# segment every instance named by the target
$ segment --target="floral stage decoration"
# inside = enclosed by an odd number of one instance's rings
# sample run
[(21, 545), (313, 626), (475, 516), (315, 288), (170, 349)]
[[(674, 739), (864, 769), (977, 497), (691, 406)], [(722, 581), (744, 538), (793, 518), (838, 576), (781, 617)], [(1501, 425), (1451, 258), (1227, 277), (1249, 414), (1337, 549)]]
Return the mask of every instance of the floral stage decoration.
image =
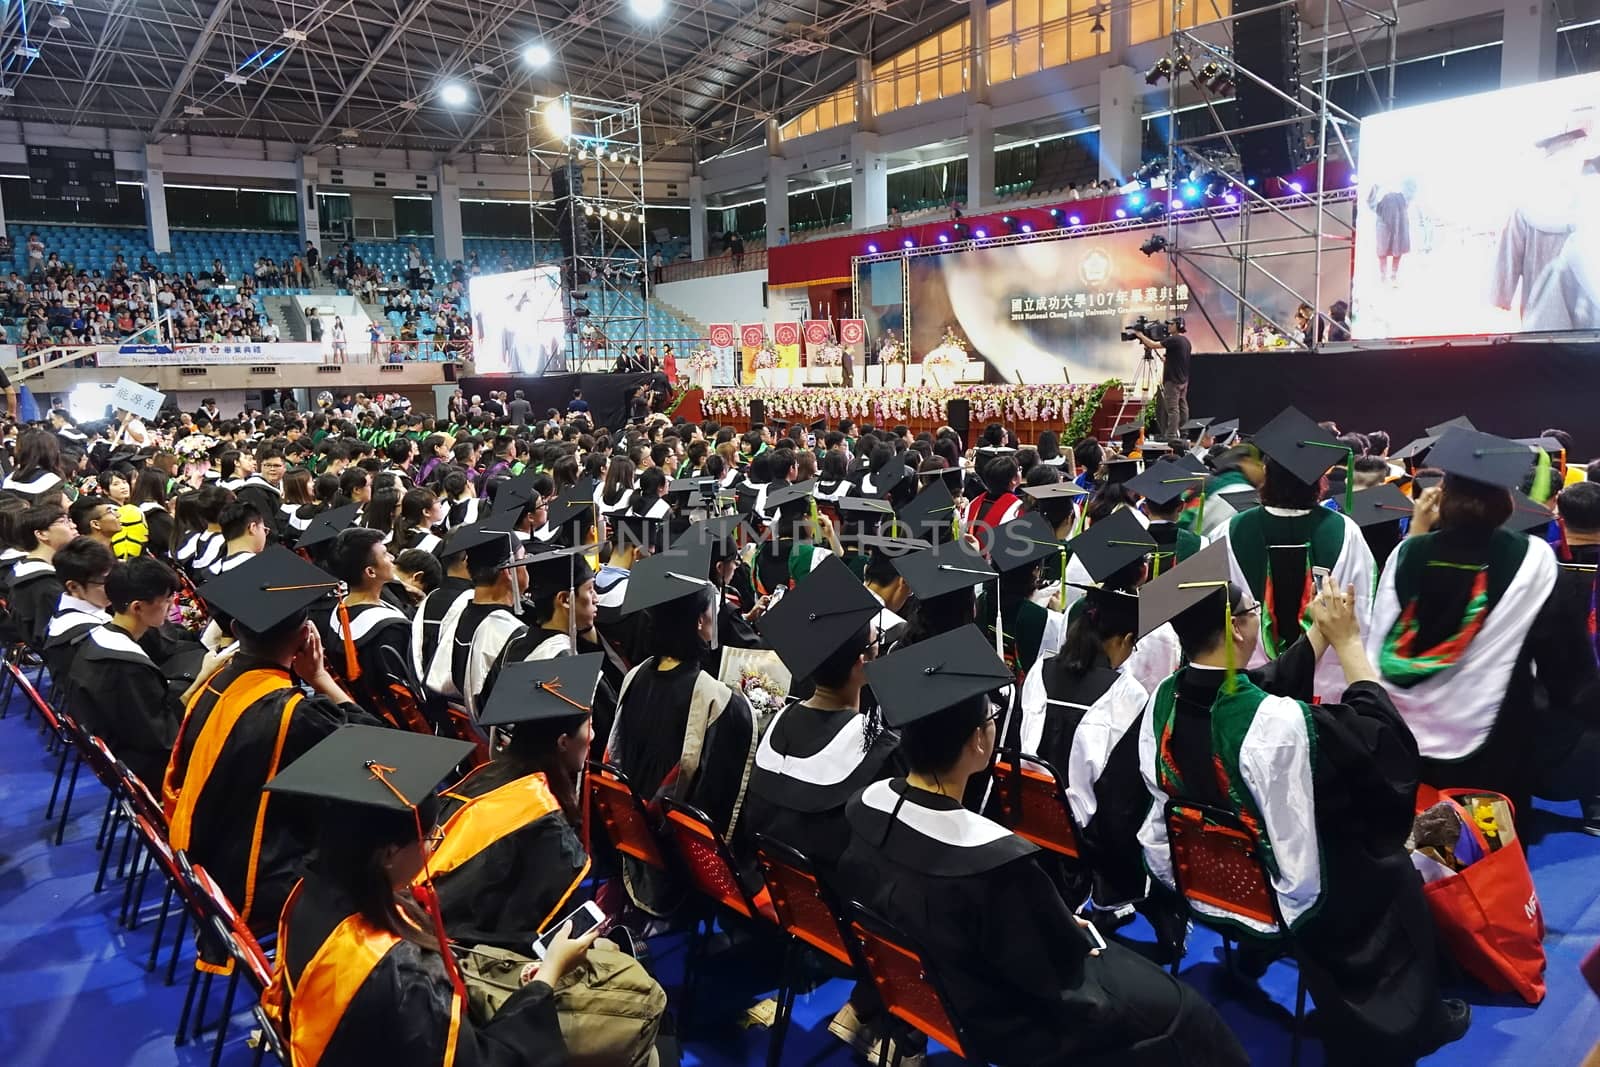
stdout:
[(1105, 391), (1102, 385), (1065, 383), (1040, 385), (952, 385), (944, 387), (878, 387), (790, 389), (758, 386), (715, 389), (702, 398), (702, 409), (708, 417), (722, 419), (746, 417), (752, 401), (762, 401), (766, 416), (806, 422), (825, 417), (891, 422), (915, 419), (943, 421), (949, 400), (967, 400), (972, 421), (1040, 422), (1066, 424), (1073, 420), (1087, 403), (1098, 404)]
[(764, 338), (755, 356), (753, 365), (756, 370), (776, 368), (779, 364), (779, 354), (776, 344), (770, 339)]
[(966, 344), (957, 336), (952, 328), (947, 327), (939, 344), (925, 355), (922, 362), (924, 366), (957, 366), (968, 362)]
[(909, 361), (909, 353), (906, 347), (900, 343), (891, 333), (883, 341), (878, 350), (878, 358), (880, 363), (884, 365), (903, 365)]
[(815, 362), (817, 366), (836, 367), (842, 364), (845, 354), (844, 349), (831, 340), (817, 350)]
[(697, 373), (714, 371), (718, 363), (718, 358), (715, 352), (703, 343), (699, 343), (687, 355), (684, 365), (688, 371)]

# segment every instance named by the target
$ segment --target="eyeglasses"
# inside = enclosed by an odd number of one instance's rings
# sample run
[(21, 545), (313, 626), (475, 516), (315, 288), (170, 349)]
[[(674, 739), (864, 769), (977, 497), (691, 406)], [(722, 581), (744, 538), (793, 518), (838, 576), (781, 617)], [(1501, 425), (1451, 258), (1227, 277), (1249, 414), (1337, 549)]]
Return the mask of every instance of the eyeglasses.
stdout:
[(445, 838), (444, 831), (440, 828), (436, 827), (432, 832), (422, 838), (422, 841), (427, 845), (430, 850), (435, 850), (441, 846)]

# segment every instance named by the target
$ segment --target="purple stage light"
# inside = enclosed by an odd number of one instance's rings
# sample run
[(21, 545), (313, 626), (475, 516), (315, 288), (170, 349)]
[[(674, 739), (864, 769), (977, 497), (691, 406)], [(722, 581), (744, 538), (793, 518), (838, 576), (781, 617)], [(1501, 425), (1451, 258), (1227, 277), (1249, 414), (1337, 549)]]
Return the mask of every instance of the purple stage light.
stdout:
[(974, 230), (974, 236), (978, 239), (985, 239), (987, 235), (985, 230), (981, 229)]
[(1076, 226), (1081, 225), (1081, 218), (1077, 214), (1070, 217), (1069, 221), (1071, 225)]
[(867, 250), (869, 254), (874, 254), (879, 251), (878, 246), (874, 243), (869, 243)]
[(1117, 218), (1122, 219), (1127, 217), (1127, 214), (1125, 210), (1121, 208), (1117, 208), (1115, 213)]
[(909, 249), (915, 247), (915, 240), (908, 238), (903, 241), (903, 247)]
[(1231, 192), (1224, 194), (1223, 200), (1230, 205), (1237, 203), (1237, 198), (1235, 194)]
[(1030, 223), (1023, 223), (1020, 230), (1024, 233), (1030, 233), (1034, 231)]
[(942, 233), (938, 235), (938, 240), (940, 244), (948, 243), (949, 239), (948, 235)]
[(1288, 186), (1291, 191), (1297, 194), (1303, 193), (1303, 188), (1300, 182), (1290, 182)]

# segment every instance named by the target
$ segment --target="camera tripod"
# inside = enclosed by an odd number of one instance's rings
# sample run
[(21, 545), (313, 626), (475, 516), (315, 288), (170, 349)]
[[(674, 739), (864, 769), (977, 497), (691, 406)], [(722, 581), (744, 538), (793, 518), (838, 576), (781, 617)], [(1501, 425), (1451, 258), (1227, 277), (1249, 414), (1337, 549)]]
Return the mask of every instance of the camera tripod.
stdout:
[(1134, 417), (1140, 412), (1151, 397), (1158, 396), (1161, 382), (1161, 369), (1154, 354), (1144, 349), (1132, 380), (1123, 388), (1121, 400), (1114, 425), (1124, 425), (1129, 421), (1131, 408)]

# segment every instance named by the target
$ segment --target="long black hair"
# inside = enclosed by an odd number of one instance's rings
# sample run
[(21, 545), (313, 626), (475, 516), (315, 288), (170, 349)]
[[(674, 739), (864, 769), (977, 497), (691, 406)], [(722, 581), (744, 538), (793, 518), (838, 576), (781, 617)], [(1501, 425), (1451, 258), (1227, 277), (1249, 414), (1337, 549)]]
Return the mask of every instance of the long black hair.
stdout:
[(356, 913), (376, 928), (435, 952), (440, 950), (431, 920), (409, 894), (396, 892), (380, 856), (384, 849), (417, 841), (419, 821), (425, 832), (438, 820), (438, 799), (431, 792), (419, 803), (415, 812), (329, 804), (316, 821), (317, 843), (310, 865), (312, 871), (334, 884), (353, 903)]

